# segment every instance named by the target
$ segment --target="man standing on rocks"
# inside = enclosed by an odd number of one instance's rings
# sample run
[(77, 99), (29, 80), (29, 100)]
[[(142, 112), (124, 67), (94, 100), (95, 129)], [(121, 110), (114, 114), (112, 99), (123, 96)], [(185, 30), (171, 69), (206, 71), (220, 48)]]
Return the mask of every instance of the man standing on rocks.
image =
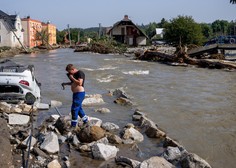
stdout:
[(67, 75), (71, 82), (63, 83), (61, 84), (64, 91), (64, 86), (67, 85), (71, 85), (71, 90), (73, 93), (73, 99), (71, 109), (71, 113), (72, 117), (71, 124), (72, 127), (76, 127), (76, 126), (78, 122), (78, 114), (82, 120), (85, 125), (88, 121), (88, 117), (85, 113), (82, 107), (82, 103), (85, 97), (84, 83), (85, 81), (85, 75), (83, 71), (79, 70), (72, 64), (68, 64), (66, 67)]

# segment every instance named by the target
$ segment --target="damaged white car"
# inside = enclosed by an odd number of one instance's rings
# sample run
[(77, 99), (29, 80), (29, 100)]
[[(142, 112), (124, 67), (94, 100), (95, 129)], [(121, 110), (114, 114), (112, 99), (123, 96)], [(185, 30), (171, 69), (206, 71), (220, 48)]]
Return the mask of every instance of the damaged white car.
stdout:
[(0, 101), (4, 101), (10, 103), (16, 103), (20, 101), (23, 101), (28, 104), (33, 104), (40, 101), (40, 85), (41, 85), (36, 79), (34, 71), (34, 66), (32, 65), (28, 65), (26, 66), (17, 64), (14, 62), (10, 60), (6, 59), (7, 60), (0, 61)]

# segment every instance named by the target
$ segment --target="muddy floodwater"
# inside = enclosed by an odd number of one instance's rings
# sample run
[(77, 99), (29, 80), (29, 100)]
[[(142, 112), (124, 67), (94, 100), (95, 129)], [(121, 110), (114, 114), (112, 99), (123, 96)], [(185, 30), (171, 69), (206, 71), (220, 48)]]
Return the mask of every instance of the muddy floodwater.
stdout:
[[(62, 91), (60, 83), (68, 81), (65, 72), (65, 67), (68, 63), (72, 63), (85, 72), (86, 76), (85, 87), (87, 94), (102, 94), (106, 103), (98, 107), (105, 107), (110, 109), (111, 113), (107, 114), (102, 114), (94, 112), (94, 107), (85, 107), (86, 113), (90, 116), (98, 117), (104, 121), (113, 122), (122, 127), (127, 123), (132, 121), (131, 117), (134, 112), (130, 108), (114, 104), (112, 99), (106, 95), (109, 89), (114, 89), (123, 87), (126, 93), (132, 97), (132, 101), (136, 103), (135, 107), (146, 113), (150, 119), (157, 123), (159, 127), (165, 131), (169, 137), (176, 140), (181, 144), (190, 152), (195, 153), (207, 161), (213, 168), (231, 167), (235, 167), (236, 159), (236, 73), (223, 70), (198, 68), (194, 67), (175, 67), (153, 62), (136, 61), (121, 55), (106, 55), (86, 53), (76, 53), (71, 49), (59, 49), (44, 53), (14, 56), (13, 60), (22, 64), (34, 64), (38, 80), (42, 85), (42, 103), (48, 103), (52, 100), (57, 100), (62, 102), (63, 106), (59, 108), (60, 112), (65, 115), (70, 112), (71, 98), (71, 93), (69, 87)], [(155, 141), (146, 139), (143, 143), (139, 144), (144, 156), (149, 157), (156, 154)], [(57, 114), (53, 108), (47, 111), (41, 111), (38, 118), (39, 123), (45, 118), (52, 114)], [(88, 159), (93, 166), (98, 162)], [(74, 152), (74, 156), (80, 153)]]

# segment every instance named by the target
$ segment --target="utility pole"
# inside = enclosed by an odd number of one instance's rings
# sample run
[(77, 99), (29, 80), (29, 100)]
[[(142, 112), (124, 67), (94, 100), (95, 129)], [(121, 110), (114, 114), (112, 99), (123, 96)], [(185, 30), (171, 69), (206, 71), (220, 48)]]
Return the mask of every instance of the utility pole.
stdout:
[(78, 45), (80, 42), (80, 31), (78, 31)]
[(101, 23), (99, 23), (99, 40), (101, 36)]
[(70, 31), (69, 24), (67, 25), (68, 27), (68, 31), (69, 37), (70, 47), (71, 45), (71, 40)]

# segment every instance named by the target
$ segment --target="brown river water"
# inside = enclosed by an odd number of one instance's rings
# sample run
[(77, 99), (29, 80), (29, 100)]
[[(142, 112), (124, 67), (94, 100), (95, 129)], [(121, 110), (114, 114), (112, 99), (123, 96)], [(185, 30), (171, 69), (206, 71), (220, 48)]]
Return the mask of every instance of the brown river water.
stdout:
[[(153, 62), (136, 61), (122, 55), (108, 55), (85, 53), (76, 53), (71, 49), (59, 49), (44, 53), (16, 56), (11, 59), (22, 64), (34, 64), (36, 69), (36, 74), (38, 81), (42, 83), (42, 103), (48, 103), (52, 100), (58, 100), (64, 104), (59, 109), (64, 116), (70, 112), (71, 98), (71, 93), (69, 88), (62, 90), (60, 84), (68, 80), (65, 73), (65, 67), (68, 63), (72, 63), (85, 72), (86, 76), (85, 88), (87, 94), (102, 94), (106, 104), (96, 107), (85, 107), (86, 113), (90, 116), (97, 117), (105, 121), (113, 122), (122, 127), (132, 120), (133, 109), (126, 107), (114, 104), (112, 98), (106, 95), (109, 90), (123, 87), (126, 93), (132, 97), (132, 101), (138, 104), (132, 108), (137, 108), (144, 112), (166, 132), (169, 137), (176, 140), (185, 147), (187, 151), (195, 153), (207, 161), (212, 167), (217, 168), (235, 167), (236, 161), (236, 73), (223, 70), (198, 68), (194, 67), (175, 67)], [(146, 158), (159, 154), (155, 140), (145, 138), (145, 141), (138, 146), (142, 152), (142, 158)], [(38, 120), (39, 123), (52, 114), (57, 114), (53, 108), (48, 110), (40, 112)], [(105, 107), (110, 109), (112, 113), (106, 114), (95, 113), (94, 108)], [(96, 167), (99, 163), (90, 159), (81, 159), (83, 164), (87, 161), (92, 164), (86, 167)], [(77, 151), (73, 155), (80, 155)]]

